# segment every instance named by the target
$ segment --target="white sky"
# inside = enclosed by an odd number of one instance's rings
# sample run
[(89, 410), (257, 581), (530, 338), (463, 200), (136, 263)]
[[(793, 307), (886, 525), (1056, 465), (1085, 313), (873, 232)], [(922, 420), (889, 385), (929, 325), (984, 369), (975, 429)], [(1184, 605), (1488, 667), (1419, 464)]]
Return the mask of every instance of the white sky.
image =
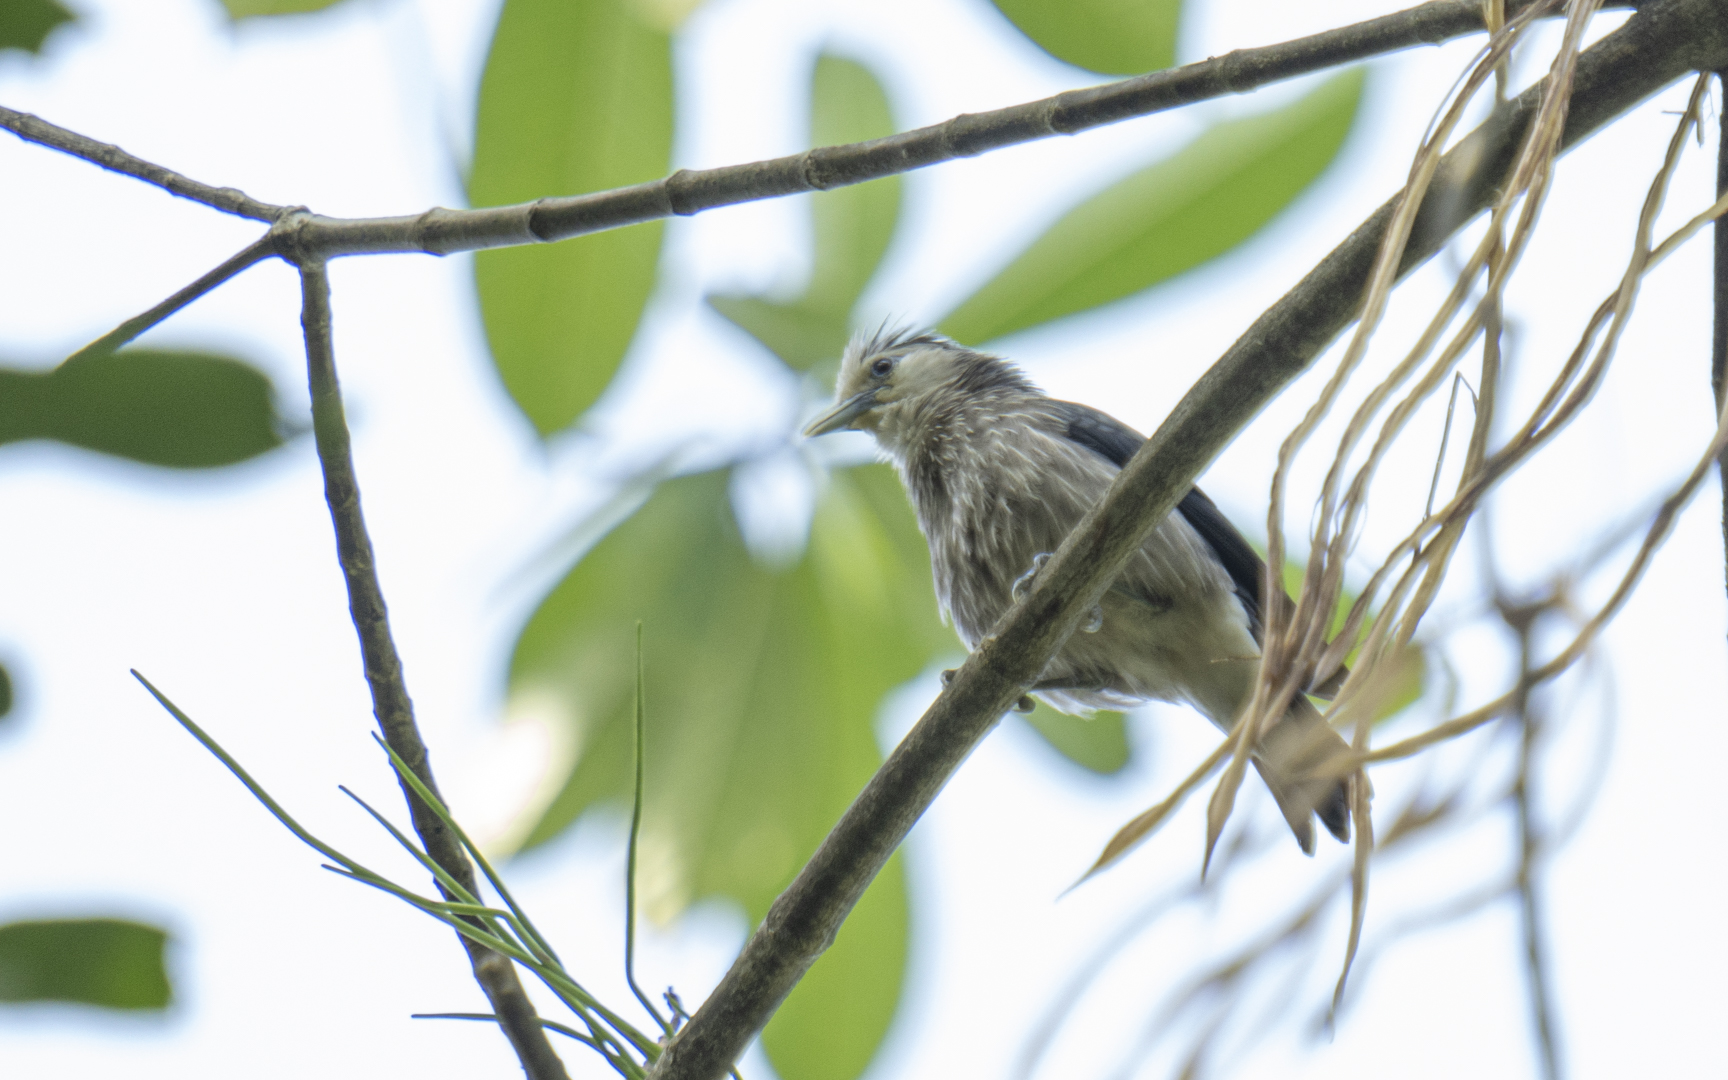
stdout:
[[(343, 782), (395, 811), (395, 787), (366, 734), (371, 721), (309, 442), (214, 476), (169, 475), (46, 444), (0, 448), (0, 654), (20, 682), (21, 708), (0, 737), (0, 920), (62, 913), (134, 914), (172, 927), (180, 1001), (167, 1019), (114, 1019), (63, 1008), (0, 1009), (0, 1075), (513, 1075), (502, 1039), (483, 1026), (415, 1022), (409, 1012), (484, 1008), (450, 934), (387, 898), (332, 878), (126, 676), (136, 666), (206, 726), (312, 829), (359, 858), (414, 874), (334, 787)], [(696, 304), (703, 290), (797, 284), (803, 210), (784, 200), (677, 220), (654, 319), (591, 428), (543, 453), (488, 372), (464, 257), (347, 259), (333, 269), (337, 342), (368, 516), (409, 682), (442, 784), (464, 817), (496, 835), (532, 790), (545, 739), (531, 725), (499, 726), (502, 663), (535, 594), (516, 571), (603, 491), (594, 478), (698, 431), (723, 446), (776, 440), (816, 391), (786, 381), (747, 340)], [(37, 61), (0, 57), (0, 100), (214, 183), (340, 215), (400, 213), (461, 202), (449, 148), (463, 146), (493, 3), (441, 0), (352, 3), (327, 16), (230, 31), (211, 2), (78, 0), (86, 18)], [(1561, 1027), (1573, 1076), (1700, 1075), (1721, 1067), (1719, 1025), (1728, 1003), (1722, 860), (1725, 607), (1713, 484), (1687, 515), (1607, 640), (1619, 717), (1612, 767), (1594, 810), (1547, 880)], [(1108, 784), (1084, 784), (1022, 729), (1005, 726), (977, 751), (911, 839), (919, 949), (905, 1009), (872, 1077), (1002, 1076), (1068, 972), (1131, 911), (1197, 872), (1203, 799), (1118, 870), (1055, 902), (1116, 826), (1151, 803), (1211, 745), (1210, 729), (1182, 709), (1136, 718), (1137, 765)], [(1085, 81), (1026, 45), (979, 0), (714, 0), (679, 39), (683, 167), (743, 161), (799, 148), (803, 83), (812, 50), (825, 43), (884, 72), (903, 127), (1038, 97)], [(1399, 184), (1418, 130), (1474, 47), (1463, 43), (1375, 64), (1369, 113), (1332, 182), (1243, 250), (1149, 296), (1003, 343), (1055, 395), (1099, 404), (1148, 431), (1234, 335)], [(0, 143), (0, 358), (44, 366), (190, 280), (256, 235), (256, 228), (7, 136)], [(1709, 434), (1707, 235), (1651, 277), (1614, 373), (1588, 416), (1505, 493), (1496, 519), (1511, 573), (1532, 582), (1680, 477)], [(1363, 980), (1334, 1042), (1307, 1044), (1288, 1023), (1236, 1064), (1243, 1077), (1524, 1076), (1532, 1072), (1513, 911), (1507, 904), (1392, 950)], [(866, 305), (915, 319), (936, 317), (1077, 197), (1190, 137), (1205, 119), (1264, 107), (1300, 85), (942, 166), (908, 180), (905, 229)], [(1511, 295), (1529, 365), (1551, 367), (1622, 269), (1638, 205), (1685, 95), (1678, 87), (1564, 162), (1541, 238)], [(1185, 917), (1122, 952), (1041, 1075), (1092, 1075), (1118, 1060), (1175, 971), (1311, 888), (1347, 857), (1334, 846), (1310, 863), (1285, 842), (1227, 889), (1215, 924)], [(593, 820), (510, 870), (520, 898), (601, 996), (619, 1002), (621, 823)], [(276, 263), (257, 268), (150, 334), (147, 342), (233, 349), (267, 367), (291, 417), (304, 418), (294, 276)], [(1368, 929), (1487, 877), (1511, 851), (1504, 817), (1378, 870)], [(708, 905), (643, 941), (641, 980), (699, 1001), (743, 938), (738, 914)], [(1190, 59), (1381, 14), (1382, 3), (1298, 5), (1231, 0), (1204, 5), (1181, 50)], [(1279, 399), (1206, 475), (1206, 486), (1252, 535), (1261, 529), (1271, 454), (1319, 387), (1313, 373)], [(1565, 803), (1601, 711), (1594, 684), (1552, 699), (1563, 762), (1544, 801)], [(1391, 467), (1383, 506), (1408, 512), (1426, 492), (1438, 414)], [(1334, 976), (1343, 924), (1334, 918), (1290, 1008), (1269, 1000), (1266, 1015), (1300, 1020)], [(1671, 196), (1671, 221), (1708, 203), (1715, 146), (1690, 149)], [(1503, 663), (1482, 638), (1459, 652), (1467, 702), (1495, 692)], [(884, 708), (883, 740), (900, 735), (936, 689), (927, 676)], [(1441, 278), (1429, 271), (1410, 282), (1387, 333), (1400, 341)], [(1376, 773), (1379, 808), (1396, 807), (1422, 770), (1409, 765)], [(1406, 526), (1390, 511), (1369, 523), (1361, 551), (1384, 550)], [(796, 529), (796, 505), (765, 499), (758, 533)], [(569, 1050), (573, 1076), (605, 1075), (597, 1060)], [(1311, 494), (1324, 464), (1314, 454), (1296, 473)]]

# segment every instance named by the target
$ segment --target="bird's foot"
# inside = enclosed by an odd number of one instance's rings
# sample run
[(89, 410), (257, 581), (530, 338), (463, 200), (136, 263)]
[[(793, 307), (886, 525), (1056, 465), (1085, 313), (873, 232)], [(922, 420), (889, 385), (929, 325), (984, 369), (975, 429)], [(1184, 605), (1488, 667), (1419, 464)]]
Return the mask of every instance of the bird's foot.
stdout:
[(1043, 552), (1035, 555), (1028, 570), (1015, 580), (1011, 588), (1012, 601), (1019, 602), (1030, 589), (1037, 575), (1051, 558), (1051, 553)]

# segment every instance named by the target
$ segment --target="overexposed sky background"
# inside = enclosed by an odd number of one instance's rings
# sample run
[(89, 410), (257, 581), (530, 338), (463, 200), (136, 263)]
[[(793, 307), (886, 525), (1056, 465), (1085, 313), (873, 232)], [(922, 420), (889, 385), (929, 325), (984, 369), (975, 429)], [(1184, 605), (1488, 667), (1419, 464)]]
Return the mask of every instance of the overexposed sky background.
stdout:
[[(378, 754), (311, 445), (307, 440), (220, 474), (170, 474), (43, 443), (0, 447), (0, 655), (19, 682), (20, 707), (0, 731), (0, 920), (69, 913), (136, 915), (171, 927), (179, 1002), (166, 1018), (115, 1018), (63, 1007), (0, 1008), (0, 1075), (514, 1075), (503, 1039), (483, 1026), (411, 1021), (409, 1012), (484, 1008), (450, 933), (387, 898), (328, 875), (128, 678), (135, 666), (207, 727), (314, 831), (365, 862), (415, 873), (334, 786), (343, 782), (394, 812), (396, 787)], [(777, 447), (819, 390), (787, 380), (756, 346), (697, 302), (707, 289), (795, 287), (802, 271), (804, 208), (784, 199), (672, 221), (663, 283), (625, 373), (581, 432), (541, 448), (489, 372), (464, 256), (348, 259), (333, 266), (337, 344), (367, 511), (411, 691), (443, 786), (464, 819), (501, 836), (532, 795), (549, 740), (530, 723), (501, 724), (502, 665), (539, 584), (519, 570), (606, 492), (606, 478), (697, 432), (717, 447)], [(495, 2), (356, 0), (318, 16), (231, 28), (209, 0), (76, 0), (83, 21), (53, 37), (43, 58), (0, 54), (0, 100), (207, 181), (337, 215), (395, 214), (462, 202), (458, 171)], [(1608, 695), (1619, 712), (1612, 763), (1596, 806), (1547, 879), (1561, 1031), (1572, 1076), (1704, 1075), (1722, 1068), (1717, 1028), (1728, 1006), (1720, 762), (1728, 748), (1728, 622), (1714, 484), (1699, 497), (1604, 643), (1614, 679), (1552, 696), (1560, 764), (1544, 802), (1569, 801)], [(1203, 798), (1119, 868), (1057, 902), (1115, 827), (1160, 797), (1212, 744), (1212, 731), (1187, 709), (1154, 708), (1132, 721), (1138, 761), (1110, 782), (1090, 782), (1010, 724), (977, 751), (911, 838), (917, 952), (902, 1014), (872, 1077), (1005, 1076), (1053, 993), (1124, 917), (1198, 873)], [(1037, 52), (980, 0), (711, 0), (680, 34), (678, 167), (722, 165), (800, 149), (807, 67), (820, 46), (867, 61), (886, 81), (902, 128), (1026, 100), (1092, 81)], [(1145, 296), (998, 344), (1055, 395), (1100, 405), (1148, 432), (1235, 335), (1401, 182), (1417, 134), (1476, 46), (1469, 41), (1375, 62), (1366, 115), (1331, 178), (1242, 250)], [(0, 135), (0, 363), (45, 366), (213, 266), (257, 234), (258, 227)], [(1509, 575), (1534, 583), (1679, 480), (1709, 436), (1707, 234), (1651, 276), (1614, 371), (1589, 414), (1504, 492), (1494, 518)], [(1363, 978), (1333, 1041), (1305, 1042), (1301, 1025), (1335, 976), (1344, 928), (1339, 907), (1287, 1005), (1265, 1004), (1274, 1035), (1234, 1061), (1237, 1077), (1531, 1076), (1514, 910), (1508, 903), (1389, 951)], [(1211, 119), (1270, 107), (1305, 88), (1299, 84), (940, 166), (908, 178), (902, 232), (864, 306), (914, 320), (938, 318), (1077, 198), (1181, 144)], [(1510, 301), (1522, 367), (1550, 370), (1621, 273), (1642, 198), (1686, 94), (1676, 86), (1567, 159)], [(1346, 862), (1335, 845), (1310, 862), (1279, 836), (1267, 856), (1228, 886), (1210, 920), (1185, 915), (1120, 952), (1040, 1075), (1093, 1075), (1114, 1066), (1177, 969), (1232, 942)], [(517, 892), (576, 970), (606, 999), (620, 1002), (621, 821), (595, 818), (510, 869)], [(254, 269), (151, 333), (146, 342), (234, 350), (272, 373), (289, 417), (306, 418), (294, 274), (274, 262)], [(1377, 868), (1367, 941), (1401, 913), (1456, 894), (1506, 864), (1513, 838), (1505, 815)], [(1387, 3), (1199, 3), (1180, 52), (1185, 61), (1383, 14)], [(744, 937), (742, 916), (712, 903), (643, 938), (640, 979), (700, 1001)], [(1272, 454), (1318, 390), (1323, 361), (1225, 452), (1203, 483), (1250, 535), (1261, 535)], [(1363, 571), (1402, 534), (1426, 492), (1441, 416), (1431, 409), (1395, 460), (1360, 545)], [(752, 536), (796, 536), (802, 468), (786, 449), (759, 467), (773, 496), (750, 500)], [(1505, 658), (1479, 633), (1457, 651), (1465, 705), (1503, 688)], [(1672, 224), (1710, 202), (1714, 141), (1688, 150), (1670, 197)], [(1387, 341), (1410, 340), (1445, 283), (1437, 265), (1404, 286)], [(937, 691), (933, 671), (885, 704), (880, 731), (891, 744)], [(1409, 763), (1375, 773), (1379, 810), (1400, 806), (1426, 766)], [(1295, 472), (1304, 507), (1326, 464), (1312, 453)], [(563, 1054), (575, 1077), (607, 1074), (575, 1047)], [(1509, 410), (1533, 400), (1539, 383), (1513, 375)], [(1469, 615), (1463, 593), (1442, 604), (1437, 621)], [(1257, 795), (1257, 828), (1281, 830)], [(1417, 708), (1399, 733), (1435, 719)]]

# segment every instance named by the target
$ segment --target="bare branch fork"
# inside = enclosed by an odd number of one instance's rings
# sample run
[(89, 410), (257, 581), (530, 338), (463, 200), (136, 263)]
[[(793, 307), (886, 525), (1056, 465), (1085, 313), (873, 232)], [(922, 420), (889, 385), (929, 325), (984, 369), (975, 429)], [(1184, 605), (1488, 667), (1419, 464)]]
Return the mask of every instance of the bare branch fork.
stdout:
[[(1424, 44), (1436, 44), (1486, 29), (1480, 0), (1433, 0), (1402, 12), (1275, 45), (1240, 50), (1189, 65), (978, 114), (963, 114), (943, 123), (863, 143), (824, 147), (785, 157), (706, 170), (681, 170), (661, 180), (601, 192), (470, 211), (436, 208), (411, 216), (343, 220), (258, 201), (237, 190), (206, 185), (31, 115), (0, 107), (0, 125), (25, 139), (49, 146), (226, 212), (271, 223), (280, 254), (327, 258), (367, 253), (448, 253), (553, 241), (676, 215), (686, 216), (722, 206), (850, 185), (1026, 142), (1070, 134), (1235, 93), (1243, 93), (1282, 80)], [(1520, 0), (1507, 4), (1510, 14), (1554, 7), (1557, 0)]]
[[(1417, 44), (1437, 42), (1485, 28), (1478, 0), (1437, 0), (1398, 14), (1304, 39), (949, 122), (884, 139), (722, 169), (680, 172), (660, 181), (602, 193), (471, 212), (436, 209), (411, 217), (346, 220), (259, 202), (233, 190), (207, 186), (33, 117), (0, 107), (0, 127), (224, 211), (272, 223), (266, 235), (200, 280), (92, 345), (112, 350), (261, 258), (283, 257), (300, 268), (316, 437), (341, 558), (378, 720), (392, 746), (434, 790), (393, 644), (360, 509), (331, 351), (326, 259), (346, 254), (457, 251), (548, 241), (723, 205), (840, 186), (1167, 109)], [(1254, 325), (1200, 380), (1119, 477), (1109, 496), (1068, 538), (1022, 603), (968, 661), (859, 797), (769, 915), (714, 993), (653, 1067), (655, 1077), (720, 1077), (832, 938), (846, 914), (961, 761), (1032, 681), (1147, 534), (1230, 439), (1356, 316), (1372, 262), (1393, 210), (1384, 205)], [(1648, 0), (1628, 24), (1582, 54), (1561, 146), (1567, 148), (1684, 73), (1728, 67), (1728, 0)], [(1518, 98), (1443, 158), (1416, 218), (1398, 273), (1414, 268), (1492, 201), (1540, 98), (1540, 85)], [(473, 957), (477, 975), (531, 1077), (562, 1077), (508, 960), (486, 952)], [(416, 825), (429, 852), (460, 881), (473, 880), (466, 858), (410, 794)]]

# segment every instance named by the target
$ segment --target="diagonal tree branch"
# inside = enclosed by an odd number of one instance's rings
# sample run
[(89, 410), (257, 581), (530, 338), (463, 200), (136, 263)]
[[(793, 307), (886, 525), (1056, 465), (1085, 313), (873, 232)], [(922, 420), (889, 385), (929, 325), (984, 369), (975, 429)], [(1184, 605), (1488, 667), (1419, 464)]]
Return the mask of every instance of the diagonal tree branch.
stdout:
[[(1486, 29), (1481, 0), (1433, 0), (1401, 12), (1271, 46), (1238, 50), (1204, 61), (978, 114), (963, 114), (946, 122), (866, 142), (818, 148), (796, 155), (706, 170), (681, 170), (661, 180), (601, 192), (477, 210), (432, 209), (418, 215), (346, 220), (257, 202), (230, 188), (212, 188), (30, 115), (0, 107), (0, 126), (28, 139), (139, 178), (220, 209), (275, 223), (283, 251), (305, 258), (330, 258), (344, 255), (417, 252), (439, 254), (545, 242), (741, 203), (851, 185), (1017, 144), (1074, 133), (1257, 88), (1286, 79), (1420, 45), (1439, 43)], [(1556, 10), (1558, 0), (1517, 0), (1506, 3), (1508, 17), (1536, 4)], [(1633, 6), (1631, 0), (1604, 6)]]
[[(1198, 382), (1120, 474), (1108, 495), (1065, 540), (1024, 599), (972, 655), (850, 807), (797, 878), (778, 899), (714, 993), (671, 1043), (650, 1074), (657, 1080), (717, 1080), (832, 940), (850, 909), (953, 772), (1055, 653), (1157, 522), (1165, 518), (1212, 458), (1285, 386), (1303, 371), (1356, 315), (1376, 250), (1393, 210), (1385, 204), (1252, 326)], [(1651, 0), (1626, 24), (1580, 56), (1563, 142), (1567, 148), (1688, 71), (1728, 67), (1728, 0)], [(1402, 262), (1404, 272), (1426, 259), (1486, 205), (1508, 167), (1544, 88), (1538, 83), (1446, 155), (1421, 209)]]
[[(315, 437), (341, 564), (376, 718), (386, 742), (433, 794), (438, 794), (426, 747), (419, 734), (392, 635), (363, 515), (334, 361), (327, 272), (323, 262), (301, 263), (304, 330)], [(566, 1071), (553, 1050), (510, 959), (461, 935), (475, 974), (530, 1080), (567, 1080)], [(430, 857), (472, 895), (479, 896), (474, 870), (458, 840), (408, 784), (401, 781), (415, 830)]]
[(104, 143), (45, 121), (36, 116), (0, 106), (0, 126), (27, 140), (57, 149), (112, 171), (137, 178), (174, 194), (235, 215), (267, 222), (275, 222), (293, 209), (261, 202), (234, 188), (207, 185), (135, 156), (112, 144)]
[(213, 269), (145, 312), (128, 320), (76, 352), (68, 360), (88, 354), (112, 352), (118, 350), (170, 316), (250, 267), (276, 254), (274, 235), (267, 233)]

